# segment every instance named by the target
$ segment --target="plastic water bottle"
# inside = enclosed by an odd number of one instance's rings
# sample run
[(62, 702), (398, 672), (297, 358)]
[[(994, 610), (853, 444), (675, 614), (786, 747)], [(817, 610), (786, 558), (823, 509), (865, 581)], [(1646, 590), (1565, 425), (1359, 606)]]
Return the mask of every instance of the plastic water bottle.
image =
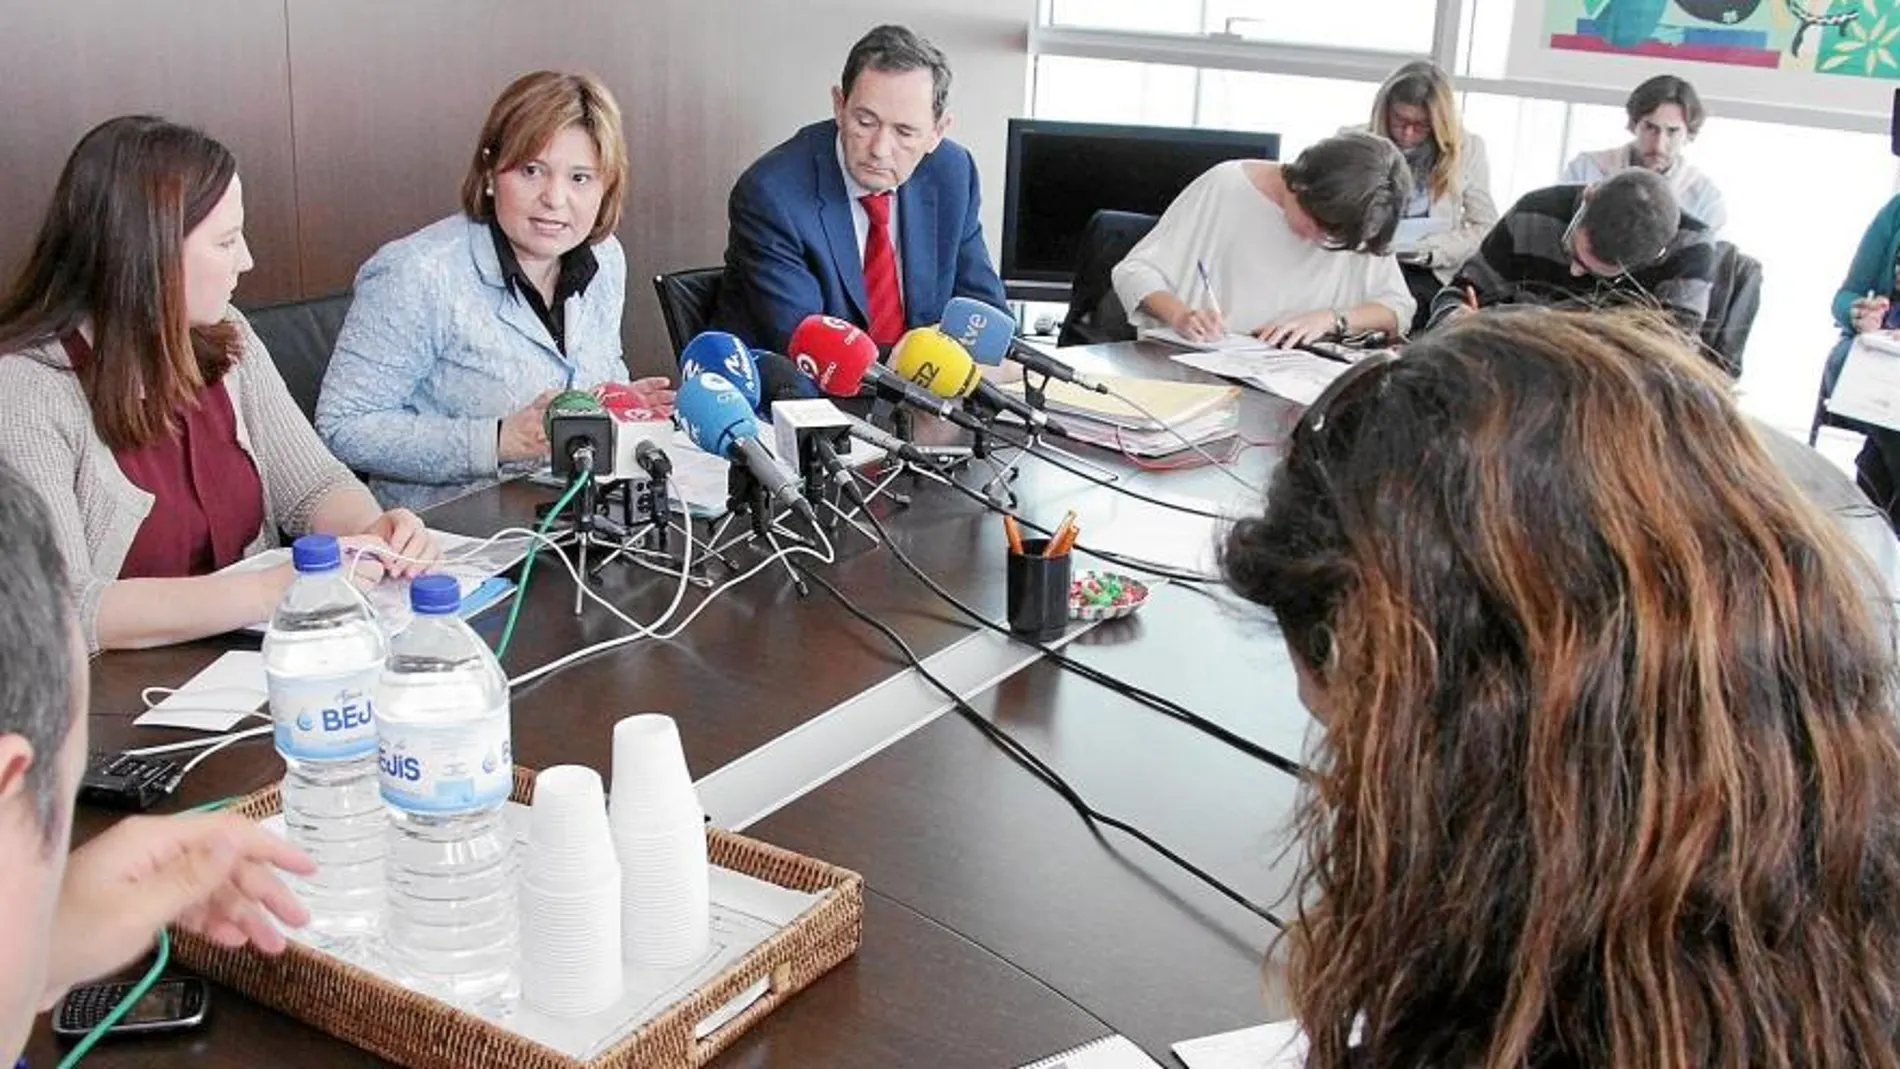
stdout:
[(387, 641), (367, 602), (342, 572), (340, 547), (334, 536), (314, 535), (298, 539), (291, 550), (297, 575), (271, 619), (262, 644), (276, 747), (287, 767), (281, 789), (287, 836), (318, 863), (317, 873), (294, 884), (313, 916), (308, 930), (318, 942), (339, 950), (366, 943), (380, 923), (387, 817), (377, 789), (376, 736), (371, 695), (387, 652)]
[(506, 1011), (518, 995), (518, 931), (512, 837), (504, 812), (513, 778), (507, 679), (486, 644), (458, 617), (459, 589), (452, 576), (419, 577), (411, 585), (412, 623), (391, 640), (389, 655), (376, 690), (381, 792), (390, 810), (385, 937), (386, 962), (396, 977), (412, 988), (480, 1013)]

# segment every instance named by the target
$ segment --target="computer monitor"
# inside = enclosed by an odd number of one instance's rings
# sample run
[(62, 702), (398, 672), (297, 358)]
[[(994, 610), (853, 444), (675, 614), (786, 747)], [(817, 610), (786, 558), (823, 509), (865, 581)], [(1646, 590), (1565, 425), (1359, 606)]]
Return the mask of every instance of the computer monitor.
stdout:
[(1270, 133), (1012, 119), (1009, 123), (1005, 197), (1001, 251), (1002, 277), (1011, 284), (1036, 283), (1038, 290), (1065, 291), (1074, 270), (1078, 238), (1096, 210), (1111, 209), (1159, 215), (1188, 184), (1218, 162), (1238, 158), (1278, 159), (1280, 136)]

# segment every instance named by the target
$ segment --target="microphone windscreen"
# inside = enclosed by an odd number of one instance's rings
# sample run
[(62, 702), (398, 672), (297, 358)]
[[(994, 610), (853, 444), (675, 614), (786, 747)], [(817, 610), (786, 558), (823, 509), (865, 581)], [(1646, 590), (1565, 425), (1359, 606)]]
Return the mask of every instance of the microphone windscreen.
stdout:
[(977, 363), (992, 367), (1000, 365), (1007, 355), (1014, 337), (1016, 323), (1008, 314), (984, 302), (966, 297), (955, 297), (947, 303), (938, 329), (963, 346)]
[(790, 359), (817, 383), (822, 392), (830, 396), (854, 396), (859, 392), (866, 370), (876, 363), (878, 356), (876, 344), (862, 330), (847, 322), (827, 316), (813, 315), (805, 318), (792, 333), (788, 346)]
[(671, 413), (664, 406), (650, 407), (646, 396), (635, 392), (629, 383), (619, 382), (608, 382), (597, 387), (596, 394), (601, 405), (612, 415), (623, 422), (636, 422), (666, 419)]
[(809, 399), (821, 397), (822, 393), (814, 379), (803, 371), (788, 357), (774, 352), (754, 349), (751, 354), (760, 374), (762, 397), (761, 409), (768, 408), (774, 402), (782, 400)]
[(892, 352), (891, 367), (899, 376), (929, 391), (937, 397), (954, 400), (968, 395), (981, 379), (981, 373), (969, 353), (954, 340), (934, 328), (922, 327), (906, 332)]
[(575, 389), (569, 389), (559, 393), (550, 400), (544, 410), (544, 428), (550, 426), (557, 415), (588, 415), (604, 412), (601, 401), (590, 391)]
[(750, 406), (736, 387), (721, 376), (708, 372), (683, 381), (677, 394), (676, 415), (681, 428), (698, 449), (717, 456), (728, 456), (734, 439), (757, 436), (757, 423)]
[(705, 331), (692, 338), (682, 351), (680, 358), (682, 380), (693, 378), (703, 373), (711, 373), (723, 377), (737, 389), (750, 407), (756, 410), (762, 397), (759, 373), (748, 348), (737, 336), (726, 332)]

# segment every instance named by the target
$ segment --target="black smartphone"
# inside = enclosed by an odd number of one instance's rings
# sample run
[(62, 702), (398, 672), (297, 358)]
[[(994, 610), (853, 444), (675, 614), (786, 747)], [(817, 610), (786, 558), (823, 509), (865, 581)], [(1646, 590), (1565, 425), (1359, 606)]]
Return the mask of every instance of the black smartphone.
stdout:
[[(109, 1036), (171, 1032), (193, 1028), (203, 1023), (208, 1005), (208, 984), (198, 977), (181, 976), (160, 979), (107, 1031)], [(76, 1038), (88, 1034), (111, 1012), (135, 985), (130, 982), (101, 982), (74, 987), (60, 1001), (52, 1014), (51, 1025), (55, 1035)]]

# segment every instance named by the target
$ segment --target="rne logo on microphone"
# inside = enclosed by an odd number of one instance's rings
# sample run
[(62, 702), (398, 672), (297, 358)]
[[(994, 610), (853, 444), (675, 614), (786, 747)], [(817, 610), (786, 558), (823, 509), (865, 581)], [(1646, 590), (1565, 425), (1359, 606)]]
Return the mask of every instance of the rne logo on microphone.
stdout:
[(938, 365), (932, 362), (926, 361), (919, 364), (910, 374), (910, 382), (928, 389), (941, 370)]

